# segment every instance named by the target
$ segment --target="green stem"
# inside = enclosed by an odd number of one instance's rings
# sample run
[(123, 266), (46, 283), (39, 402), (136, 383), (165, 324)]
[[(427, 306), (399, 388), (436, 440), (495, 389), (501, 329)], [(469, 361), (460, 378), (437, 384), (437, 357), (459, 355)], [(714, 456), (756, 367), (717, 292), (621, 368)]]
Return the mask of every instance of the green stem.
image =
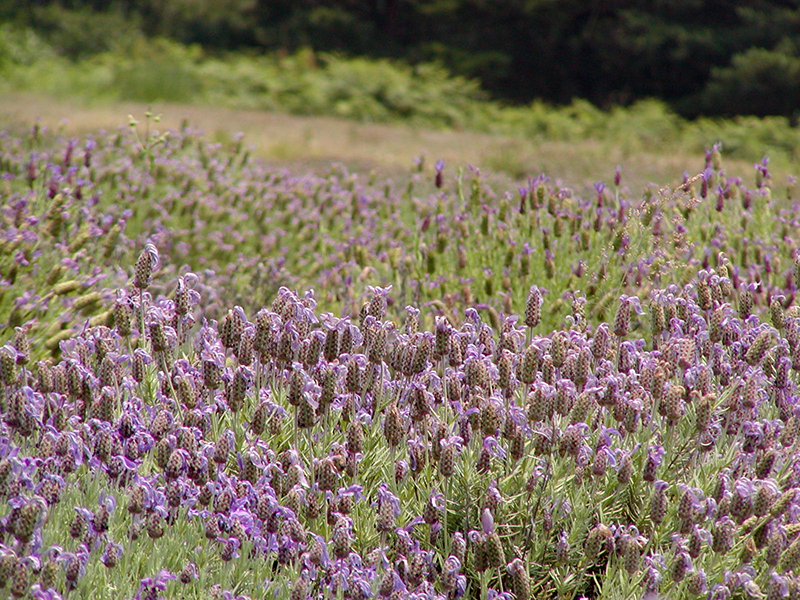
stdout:
[(170, 390), (172, 395), (173, 399), (177, 400), (177, 397), (170, 374), (167, 364), (166, 358), (165, 351), (159, 351), (158, 354), (159, 361), (163, 372), (168, 381)]
[(397, 481), (394, 470), (395, 470), (396, 460), (396, 446), (390, 446), (390, 453), (391, 463), (389, 468), (390, 470), (389, 478), (390, 476), (390, 486), (393, 494), (399, 499), (399, 493)]
[(294, 420), (293, 425), (293, 447), (299, 451), (298, 446), (298, 427), (297, 423), (298, 417), (298, 406), (295, 405), (293, 412), (294, 413), (293, 420)]
[(308, 452), (309, 475), (310, 487), (314, 488), (313, 487), (314, 481), (314, 470), (313, 466), (314, 454), (314, 448), (312, 432), (313, 427), (306, 430), (307, 434)]
[(444, 539), (445, 556), (449, 556), (451, 549), (451, 537), (448, 531), (448, 504), (450, 493), (451, 478), (447, 477), (445, 482), (444, 493), (443, 528), (442, 530)]
[(443, 408), (444, 412), (443, 417), (445, 422), (447, 422), (448, 406), (449, 405), (448, 398), (447, 388), (446, 371), (446, 364), (447, 358), (443, 355), (440, 360), (440, 375), (442, 383), (443, 395)]
[(140, 348), (144, 348), (145, 332), (144, 299), (144, 292), (142, 288), (139, 288), (139, 336), (138, 345)]

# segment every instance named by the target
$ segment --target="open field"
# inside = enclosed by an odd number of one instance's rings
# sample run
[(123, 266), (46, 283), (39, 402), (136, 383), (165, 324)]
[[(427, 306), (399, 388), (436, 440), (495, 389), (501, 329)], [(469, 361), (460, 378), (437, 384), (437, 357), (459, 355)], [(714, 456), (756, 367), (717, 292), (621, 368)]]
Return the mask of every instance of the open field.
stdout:
[[(430, 163), (442, 159), (453, 168), (475, 165), (490, 173), (501, 186), (511, 189), (542, 173), (580, 188), (589, 187), (596, 181), (610, 180), (617, 165), (624, 165), (625, 184), (637, 192), (649, 183), (667, 184), (677, 182), (685, 170), (694, 175), (702, 165), (702, 157), (676, 151), (675, 146), (629, 147), (609, 141), (560, 142), (530, 141), (517, 137), (469, 132), (447, 131), (397, 125), (367, 124), (330, 117), (310, 117), (255, 111), (163, 103), (84, 103), (74, 100), (58, 101), (42, 95), (5, 95), (0, 98), (0, 127), (13, 127), (38, 121), (54, 130), (69, 135), (80, 135), (104, 129), (111, 130), (127, 124), (126, 115), (142, 116), (147, 110), (162, 115), (164, 127), (177, 128), (184, 119), (216, 141), (230, 141), (236, 132), (245, 132), (245, 145), (253, 147), (254, 154), (275, 165), (296, 170), (326, 168), (331, 161), (338, 161), (366, 173), (373, 169), (390, 176), (403, 176), (411, 170), (414, 157), (425, 156)], [(728, 160), (729, 171), (751, 172), (751, 161)]]
[[(202, 598), (512, 600), (683, 598), (794, 598), (800, 594), (800, 308), (800, 197), (788, 172), (731, 160), (714, 146), (703, 156), (616, 148), (608, 142), (546, 144), (513, 138), (175, 105), (154, 106), (164, 121), (145, 116), (145, 105), (83, 106), (26, 96), (7, 96), (0, 122), (0, 294), (0, 595), (41, 600)], [(498, 172), (466, 168), (472, 162)]]

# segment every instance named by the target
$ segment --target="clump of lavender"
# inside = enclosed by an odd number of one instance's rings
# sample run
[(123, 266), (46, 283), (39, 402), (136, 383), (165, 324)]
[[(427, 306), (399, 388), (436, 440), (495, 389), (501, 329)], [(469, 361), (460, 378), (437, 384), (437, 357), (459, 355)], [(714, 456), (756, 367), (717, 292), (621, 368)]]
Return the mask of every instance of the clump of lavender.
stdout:
[[(585, 199), (540, 177), (520, 192), (522, 211), (492, 192), (476, 170), (454, 196), (444, 183), (429, 200), (412, 193), (415, 217), (408, 222), (398, 195), (361, 184), (355, 175), (337, 169), (325, 178), (295, 178), (249, 161), (230, 161), (186, 131), (151, 148), (158, 168), (134, 192), (151, 198), (146, 219), (109, 204), (107, 197), (129, 198), (140, 164), (125, 135), (87, 147), (83, 161), (75, 160), (76, 144), (32, 156), (0, 137), (23, 184), (4, 205), (3, 272), (15, 288), (32, 290), (0, 308), (10, 326), (0, 352), (0, 586), (21, 597), (86, 597), (111, 581), (122, 598), (158, 598), (181, 593), (259, 597), (288, 589), (295, 597), (499, 597), (603, 596), (611, 581), (629, 594), (787, 596), (796, 587), (798, 482), (793, 470), (800, 419), (796, 405), (800, 334), (794, 249), (767, 240), (788, 238), (795, 211), (765, 193), (773, 182), (764, 174), (753, 192), (722, 172), (713, 151), (702, 177), (634, 201), (618, 182)], [(777, 218), (758, 226), (748, 202), (769, 203)], [(113, 264), (136, 264), (131, 282)], [(461, 280), (439, 268), (459, 263)], [(541, 277), (548, 277), (548, 306), (543, 305)], [(651, 318), (636, 319), (640, 296)], [(713, 213), (714, 229), (698, 225)], [(292, 291), (313, 283), (318, 292)]]

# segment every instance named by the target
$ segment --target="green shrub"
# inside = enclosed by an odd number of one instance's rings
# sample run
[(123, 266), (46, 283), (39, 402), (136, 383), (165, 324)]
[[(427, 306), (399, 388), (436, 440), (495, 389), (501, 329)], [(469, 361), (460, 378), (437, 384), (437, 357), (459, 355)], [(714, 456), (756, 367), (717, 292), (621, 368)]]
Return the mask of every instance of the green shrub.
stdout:
[(34, 27), (60, 55), (73, 59), (87, 58), (97, 54), (130, 45), (135, 40), (141, 38), (141, 31), (136, 15), (126, 14), (117, 6), (113, 5), (105, 11), (94, 11), (87, 9), (67, 9), (57, 4), (51, 4), (44, 7), (36, 7), (32, 12), (30, 17)]
[(0, 71), (17, 67), (29, 67), (39, 62), (57, 59), (57, 54), (54, 49), (30, 29), (19, 29), (7, 24), (0, 24)]
[(116, 93), (120, 99), (150, 102), (155, 100), (186, 102), (196, 99), (202, 92), (203, 83), (197, 69), (196, 63), (201, 57), (199, 49), (192, 47), (187, 47), (163, 40), (157, 40), (153, 42), (135, 44), (130, 56), (118, 57), (122, 60), (111, 60), (113, 76), (112, 84)]
[(756, 161), (760, 154), (783, 155), (796, 162), (800, 148), (800, 129), (792, 126), (786, 117), (766, 117), (762, 118), (747, 116), (730, 119), (700, 119), (685, 128), (684, 137), (688, 147), (697, 150), (707, 145), (709, 140), (717, 140), (722, 142), (728, 156)]
[(775, 115), (790, 115), (798, 111), (797, 99), (800, 98), (800, 57), (789, 55), (781, 51), (753, 48), (741, 54), (734, 56), (729, 67), (713, 70), (711, 78), (702, 95), (702, 106), (707, 113), (725, 115), (747, 114), (760, 116)]

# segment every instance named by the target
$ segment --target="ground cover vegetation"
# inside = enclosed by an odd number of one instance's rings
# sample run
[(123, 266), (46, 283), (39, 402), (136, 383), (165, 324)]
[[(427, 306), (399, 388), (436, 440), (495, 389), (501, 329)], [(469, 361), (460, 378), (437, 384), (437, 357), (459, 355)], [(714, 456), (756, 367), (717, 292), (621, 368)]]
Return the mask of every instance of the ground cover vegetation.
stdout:
[[(89, 105), (125, 100), (186, 102), (495, 133), (522, 138), (694, 152), (697, 168), (641, 189), (628, 185), (624, 166), (593, 186), (528, 173), (513, 144), (490, 164), (522, 182), (508, 190), (484, 172), (422, 157), (404, 178), (362, 173), (334, 164), (306, 174), (268, 166), (255, 158), (241, 136), (209, 140), (188, 124), (168, 131), (150, 114), (117, 130), (67, 138), (39, 126), (0, 133), (0, 595), (53, 600), (61, 598), (535, 598), (800, 598), (800, 418), (797, 396), (800, 349), (798, 192), (792, 172), (797, 156), (797, 9), (787, 2), (725, 3), (726, 20), (715, 3), (453, 2), (264, 2), (233, 0), (211, 3), (5, 3), (0, 10), (0, 90), (81, 99)], [(561, 76), (545, 79), (531, 56), (550, 62)]]
[(671, 597), (795, 597), (800, 591), (797, 371), (800, 367), (796, 179), (777, 180), (764, 158), (748, 173), (727, 173), (720, 145), (698, 155), (698, 171), (643, 190), (628, 190), (621, 170), (584, 195), (539, 175), (515, 191), (492, 189), (478, 169), (460, 171), (422, 160), (402, 186), (333, 166), (323, 175), (293, 175), (253, 160), (241, 140), (222, 147), (187, 127), (165, 132), (150, 115), (117, 131), (64, 140), (37, 126), (24, 135), (0, 135), (2, 181), (0, 432), (0, 587), (15, 597), (200, 597), (631, 598), (653, 591)]

